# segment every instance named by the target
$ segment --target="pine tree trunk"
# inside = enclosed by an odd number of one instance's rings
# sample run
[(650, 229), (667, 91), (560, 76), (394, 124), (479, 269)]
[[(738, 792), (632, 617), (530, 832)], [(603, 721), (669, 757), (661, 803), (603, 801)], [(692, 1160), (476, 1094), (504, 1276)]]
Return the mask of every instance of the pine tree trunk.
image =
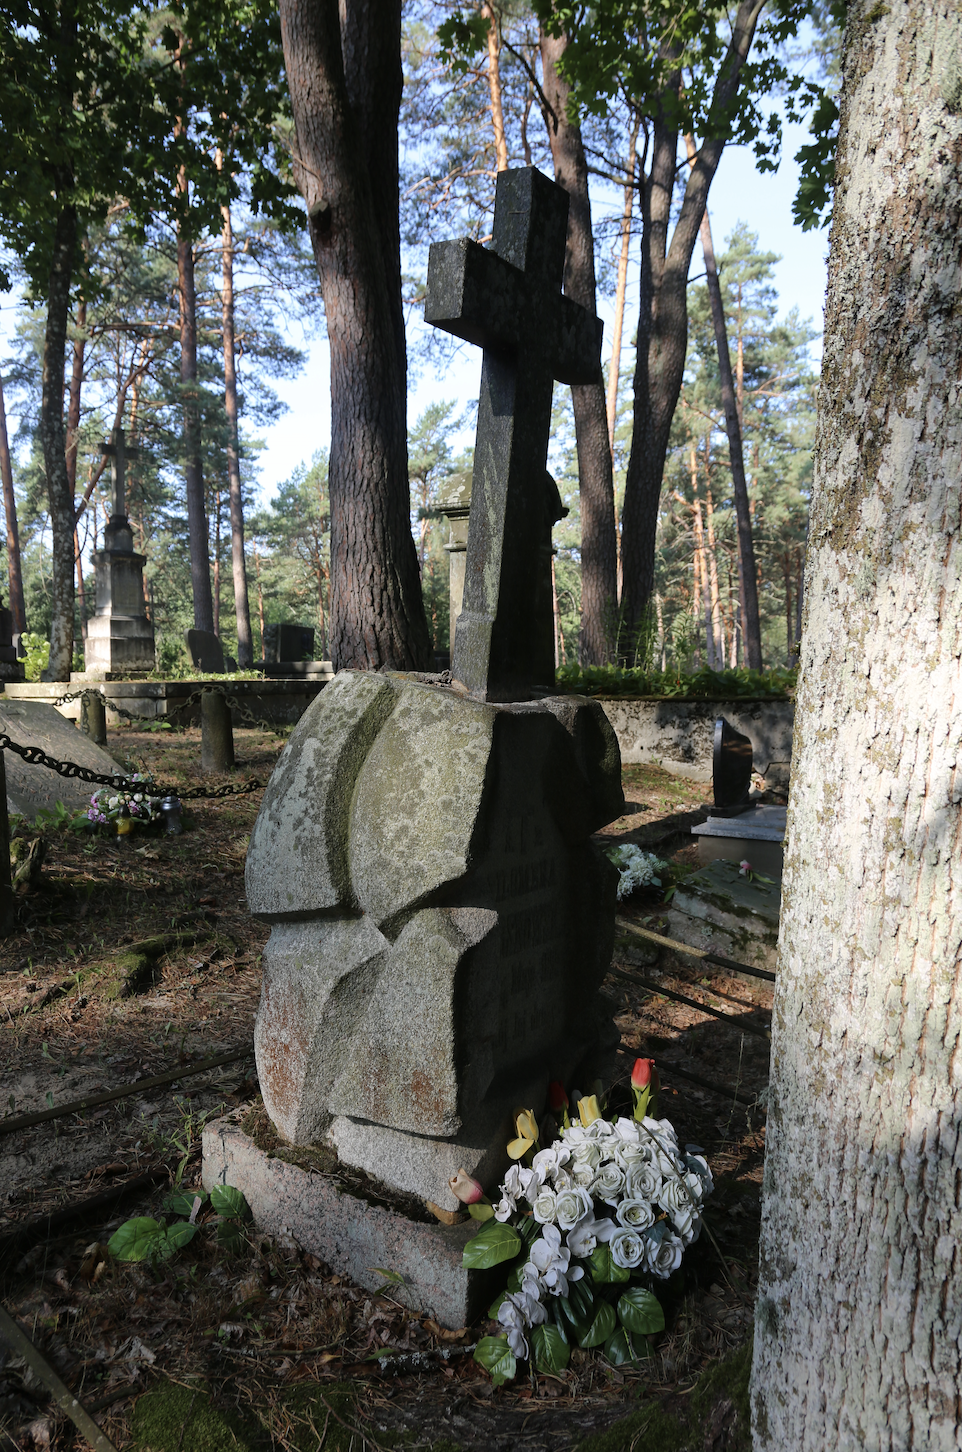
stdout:
[(962, 223), (962, 42), (956, 0), (857, 0), (848, 10), (825, 335), (776, 993), (752, 1396), (755, 1452), (957, 1451), (960, 1446), (962, 1178), (962, 970), (962, 799), (962, 544), (962, 319), (959, 312)]
[(690, 172), (674, 229), (669, 233), (676, 182), (679, 134), (675, 124), (682, 78), (679, 73), (665, 99), (663, 113), (652, 120), (651, 167), (642, 196), (641, 284), (634, 392), (633, 431), (622, 516), (622, 638), (619, 651), (627, 661), (644, 627), (646, 613), (653, 589), (657, 516), (673, 414), (679, 397), (687, 349), (687, 291), (689, 267), (709, 191), (724, 148), (724, 119), (736, 96), (764, 0), (741, 0), (733, 20), (731, 41), (714, 89), (709, 117), (709, 140), (704, 141)]
[(504, 123), (500, 74), (500, 34), (498, 20), (490, 5), (486, 3), (482, 5), (481, 13), (488, 21), (487, 41), (488, 61), (488, 76), (490, 107), (496, 152), (496, 165), (498, 173), (508, 168), (508, 153)]
[(297, 137), (295, 176), (307, 203), (330, 343), (332, 416), (329, 486), (331, 518), (330, 654), (336, 668), (428, 668), (432, 655), (409, 516), (406, 428), (406, 355), (400, 277), (397, 125), (401, 90), (400, 0), (345, 0), (343, 30), (337, 0), (280, 0), (281, 27)]
[[(214, 633), (209, 551), (209, 539), (201, 456), (201, 434), (198, 388), (196, 322), (196, 302), (193, 245), (183, 225), (178, 223), (177, 248), (180, 329), (180, 374), (182, 390), (185, 484), (192, 591), (195, 628)], [(186, 180), (181, 177), (181, 188), (186, 190)]]
[(231, 535), (232, 569), (238, 644), (238, 667), (247, 670), (253, 665), (253, 653), (244, 539), (244, 521), (239, 459), (238, 403), (236, 365), (233, 271), (233, 239), (230, 209), (225, 205), (222, 209), (223, 223), (222, 303), (223, 349), (225, 380), (225, 407), (228, 423), (227, 459), (228, 465)]
[(615, 297), (612, 348), (606, 406), (610, 446), (613, 457), (617, 407), (617, 399), (620, 376), (620, 365), (631, 234), (631, 223), (634, 207), (637, 142), (641, 121), (640, 114), (636, 112), (629, 140), (621, 231), (621, 245)]
[[(86, 338), (84, 331), (86, 320), (86, 302), (81, 300), (78, 306), (76, 322), (77, 331), (72, 348), (72, 363), (66, 424), (66, 461), (71, 498), (75, 500), (82, 385)], [(75, 508), (74, 540), (77, 589), (79, 600), (81, 622), (85, 619), (86, 609), (82, 555), (79, 537), (79, 512)]]
[(74, 633), (74, 502), (67, 469), (63, 404), (65, 376), (65, 355), (71, 278), (77, 234), (77, 218), (74, 206), (63, 206), (57, 219), (47, 300), (47, 318), (43, 351), (41, 412), (38, 427), (46, 475), (52, 539), (52, 563), (50, 648), (49, 665), (43, 673), (44, 681), (68, 682), (72, 665)]
[[(599, 376), (596, 383), (571, 387), (576, 433), (580, 495), (582, 592), (580, 658), (583, 665), (603, 665), (612, 659), (617, 607), (617, 549), (611, 453), (603, 379)], [(580, 128), (568, 120), (567, 107), (570, 88), (556, 68), (567, 43), (566, 37), (549, 37), (542, 32), (540, 39), (544, 92), (550, 111), (546, 119), (556, 179), (570, 194), (570, 200), (564, 284), (566, 294), (594, 314), (596, 307), (596, 282), (587, 167)]]
[(9, 605), (12, 612), (15, 632), (22, 633), (27, 630), (16, 503), (3, 393), (2, 377), (0, 380), (0, 480), (2, 484), (6, 528), (9, 595)]

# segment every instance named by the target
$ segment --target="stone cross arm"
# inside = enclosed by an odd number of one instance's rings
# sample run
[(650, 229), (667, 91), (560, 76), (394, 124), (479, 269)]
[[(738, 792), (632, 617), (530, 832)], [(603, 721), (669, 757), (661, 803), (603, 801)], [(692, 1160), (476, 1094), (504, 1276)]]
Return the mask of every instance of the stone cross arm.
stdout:
[(428, 285), (424, 320), (476, 345), (514, 355), (523, 354), (533, 345), (550, 368), (553, 378), (565, 384), (589, 384), (599, 380), (602, 321), (566, 296), (554, 296), (549, 306), (538, 307), (540, 299), (533, 297), (532, 279), (508, 261), (468, 238), (432, 244), (429, 252)]

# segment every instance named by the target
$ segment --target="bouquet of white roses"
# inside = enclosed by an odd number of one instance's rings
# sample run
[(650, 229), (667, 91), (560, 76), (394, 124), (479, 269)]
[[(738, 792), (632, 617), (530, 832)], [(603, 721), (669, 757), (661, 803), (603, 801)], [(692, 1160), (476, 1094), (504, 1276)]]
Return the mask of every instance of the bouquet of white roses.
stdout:
[(664, 1314), (650, 1284), (667, 1279), (680, 1265), (684, 1251), (699, 1235), (703, 1203), (712, 1188), (712, 1175), (702, 1151), (690, 1144), (681, 1154), (671, 1122), (649, 1116), (657, 1093), (657, 1075), (651, 1060), (638, 1059), (632, 1072), (633, 1116), (605, 1120), (596, 1094), (579, 1099), (577, 1119), (568, 1118), (568, 1099), (560, 1085), (551, 1085), (548, 1104), (563, 1121), (559, 1136), (548, 1148), (539, 1148), (538, 1127), (530, 1111), (517, 1111), (516, 1137), (507, 1147), (513, 1160), (495, 1203), (487, 1202), (480, 1185), (462, 1170), (450, 1181), (453, 1192), (485, 1226), (464, 1250), (464, 1265), (480, 1269), (511, 1261), (507, 1288), (490, 1309), (505, 1331), (480, 1341), (474, 1355), (498, 1384), (515, 1376), (518, 1359), (533, 1359), (539, 1370), (556, 1373), (567, 1365), (572, 1343), (583, 1348), (600, 1347), (614, 1365), (636, 1359), (646, 1348), (637, 1339), (664, 1329)]

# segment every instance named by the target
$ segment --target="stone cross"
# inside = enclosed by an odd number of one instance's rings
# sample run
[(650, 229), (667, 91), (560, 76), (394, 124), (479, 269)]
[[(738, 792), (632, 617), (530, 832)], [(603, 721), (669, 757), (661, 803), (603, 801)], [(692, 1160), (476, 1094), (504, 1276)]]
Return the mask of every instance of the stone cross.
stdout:
[(114, 430), (111, 441), (102, 441), (101, 447), (104, 454), (111, 458), (111, 478), (112, 482), (111, 519), (126, 519), (125, 485), (126, 481), (126, 460), (139, 458), (139, 449), (126, 447), (123, 427), (119, 426)]
[(451, 673), (478, 699), (492, 701), (524, 700), (554, 684), (545, 674), (539, 627), (539, 549), (543, 554), (544, 490), (553, 383), (586, 384), (600, 379), (602, 322), (561, 293), (565, 254), (568, 193), (532, 167), (499, 173), (491, 249), (467, 239), (431, 245), (425, 320), (484, 348), (462, 613), (457, 624)]

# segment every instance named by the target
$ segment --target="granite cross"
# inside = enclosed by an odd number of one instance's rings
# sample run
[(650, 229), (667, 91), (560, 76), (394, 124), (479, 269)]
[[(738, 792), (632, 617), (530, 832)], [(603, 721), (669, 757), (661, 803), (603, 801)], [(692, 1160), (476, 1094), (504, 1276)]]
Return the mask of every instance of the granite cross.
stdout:
[(139, 449), (126, 447), (123, 426), (114, 429), (111, 441), (103, 441), (101, 445), (102, 452), (111, 459), (111, 474), (112, 482), (111, 519), (126, 519), (125, 482), (127, 458), (136, 459), (139, 455)]
[(565, 257), (568, 192), (532, 168), (503, 171), (498, 175), (491, 249), (467, 239), (431, 245), (425, 320), (484, 348), (462, 612), (457, 623), (452, 672), (476, 698), (493, 701), (524, 700), (554, 684), (545, 674), (539, 640), (539, 568), (545, 528), (545, 479), (553, 381), (587, 384), (600, 379), (602, 321), (560, 293)]

